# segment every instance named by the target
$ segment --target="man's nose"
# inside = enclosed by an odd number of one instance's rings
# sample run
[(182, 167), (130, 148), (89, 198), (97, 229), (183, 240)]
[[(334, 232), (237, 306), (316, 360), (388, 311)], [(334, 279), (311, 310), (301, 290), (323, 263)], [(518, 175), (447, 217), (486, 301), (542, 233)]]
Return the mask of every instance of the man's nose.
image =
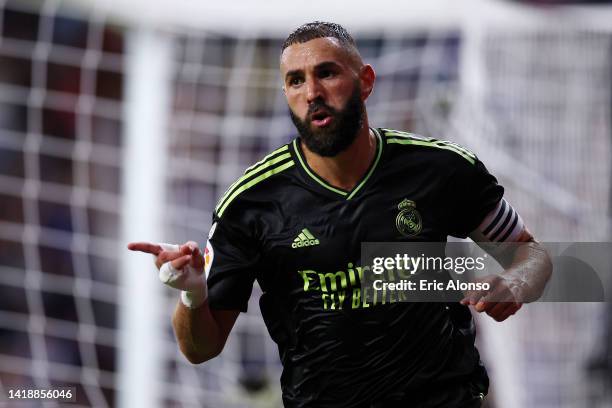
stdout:
[(310, 104), (316, 100), (322, 99), (323, 91), (320, 82), (316, 79), (311, 79), (306, 81), (306, 91), (307, 103)]

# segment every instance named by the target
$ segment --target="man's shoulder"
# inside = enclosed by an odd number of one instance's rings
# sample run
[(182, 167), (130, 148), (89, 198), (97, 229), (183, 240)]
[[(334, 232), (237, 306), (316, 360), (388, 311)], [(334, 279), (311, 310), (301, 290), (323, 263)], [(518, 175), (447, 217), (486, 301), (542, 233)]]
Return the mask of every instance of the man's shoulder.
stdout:
[(391, 154), (402, 157), (407, 154), (413, 154), (420, 159), (441, 165), (448, 164), (462, 165), (468, 163), (474, 166), (478, 160), (476, 154), (467, 148), (453, 141), (445, 140), (422, 136), (414, 133), (386, 128), (379, 128), (380, 131), (383, 136), (386, 145)]
[(290, 144), (285, 144), (280, 147), (270, 152), (254, 164), (248, 167), (239, 178), (232, 183), (218, 201), (215, 210), (216, 216), (220, 218), (227, 212), (230, 207), (238, 205), (238, 203), (253, 199), (262, 194), (262, 190), (274, 186), (282, 186), (282, 182), (278, 183), (279, 175), (286, 174), (295, 164), (289, 149)]

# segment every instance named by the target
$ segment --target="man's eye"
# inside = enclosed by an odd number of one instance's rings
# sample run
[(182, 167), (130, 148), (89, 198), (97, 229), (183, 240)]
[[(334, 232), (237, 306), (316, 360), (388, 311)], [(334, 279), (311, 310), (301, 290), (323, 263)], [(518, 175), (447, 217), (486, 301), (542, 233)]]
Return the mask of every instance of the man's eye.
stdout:
[(322, 78), (328, 78), (333, 76), (335, 74), (330, 70), (323, 70), (319, 73), (319, 77)]
[(289, 81), (289, 85), (294, 86), (298, 85), (302, 83), (302, 79), (300, 78), (291, 78)]

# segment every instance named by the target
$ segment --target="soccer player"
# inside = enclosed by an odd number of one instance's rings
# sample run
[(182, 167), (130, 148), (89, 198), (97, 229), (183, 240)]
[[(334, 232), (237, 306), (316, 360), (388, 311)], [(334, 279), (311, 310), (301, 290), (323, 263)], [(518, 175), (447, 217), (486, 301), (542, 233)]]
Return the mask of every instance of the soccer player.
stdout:
[[(128, 248), (155, 254), (162, 281), (183, 291), (172, 321), (180, 348), (191, 363), (201, 363), (219, 355), (240, 312), (245, 312), (255, 279), (263, 290), (260, 304), (265, 323), (278, 346), (283, 366), (281, 385), (285, 407), (479, 407), (488, 389), (488, 377), (474, 345), (474, 330), (469, 305), (501, 322), (519, 310), (522, 302), (538, 299), (550, 274), (550, 261), (524, 225), (522, 219), (503, 197), (503, 189), (473, 153), (458, 145), (388, 129), (370, 127), (365, 104), (375, 85), (375, 69), (363, 62), (351, 36), (344, 28), (334, 23), (313, 22), (297, 28), (283, 44), (280, 63), (284, 91), (299, 137), (274, 151), (246, 170), (217, 203), (204, 255), (194, 241), (177, 247), (165, 244), (131, 243)], [(409, 241), (446, 242), (448, 235), (486, 242), (531, 242), (524, 251), (517, 251), (505, 272), (488, 279), (492, 286), (487, 293), (470, 293), (459, 303), (369, 303), (359, 289), (360, 243)]]

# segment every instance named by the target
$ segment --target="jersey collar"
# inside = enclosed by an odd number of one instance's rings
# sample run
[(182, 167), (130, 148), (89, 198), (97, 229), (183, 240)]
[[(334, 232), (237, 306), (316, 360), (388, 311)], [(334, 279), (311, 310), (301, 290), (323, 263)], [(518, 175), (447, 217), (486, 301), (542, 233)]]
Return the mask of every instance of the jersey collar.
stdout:
[(331, 185), (312, 170), (308, 164), (304, 156), (299, 142), (299, 138), (294, 139), (292, 143), (292, 148), (299, 164), (298, 168), (300, 168), (305, 172), (308, 177), (318, 185), (348, 200), (352, 199), (363, 187), (372, 175), (378, 164), (381, 158), (383, 149), (383, 139), (380, 133), (377, 129), (371, 128), (375, 135), (376, 136), (377, 144), (375, 157), (362, 179), (349, 191), (338, 188)]

